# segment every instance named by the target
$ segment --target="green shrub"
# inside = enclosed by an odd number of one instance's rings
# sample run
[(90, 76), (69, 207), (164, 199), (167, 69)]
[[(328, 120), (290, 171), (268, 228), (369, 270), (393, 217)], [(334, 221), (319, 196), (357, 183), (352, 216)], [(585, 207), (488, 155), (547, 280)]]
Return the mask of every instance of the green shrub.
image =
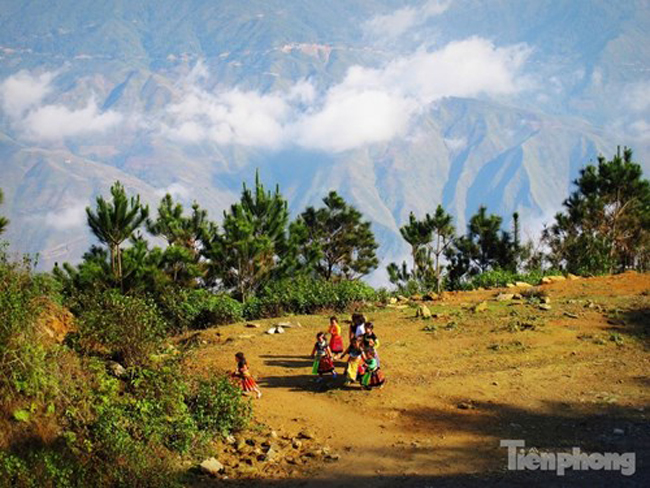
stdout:
[(342, 311), (357, 308), (366, 302), (376, 300), (377, 294), (373, 288), (360, 281), (345, 280), (338, 282), (334, 282), (306, 277), (300, 277), (289, 280), (282, 280), (270, 283), (259, 294), (256, 298), (247, 300), (244, 306), (244, 311), (246, 319), (253, 319), (263, 317), (275, 317), (290, 313), (301, 314), (309, 314), (324, 310)]
[(43, 275), (37, 275), (32, 272), (31, 261), (27, 258), (18, 263), (10, 262), (2, 249), (0, 249), (0, 392), (11, 396), (20, 393), (30, 396), (37, 396), (43, 393), (51, 382), (47, 373), (46, 350), (37, 339), (36, 324), (38, 318), (53, 295), (52, 282)]
[(193, 328), (204, 328), (216, 325), (227, 324), (243, 320), (243, 307), (240, 302), (226, 295), (214, 295), (206, 292), (205, 300), (201, 305), (201, 310), (194, 321)]
[(128, 366), (146, 363), (150, 354), (158, 348), (166, 329), (166, 325), (153, 301), (143, 298), (123, 295), (115, 290), (85, 294), (81, 299), (82, 305), (78, 319), (81, 341), (88, 347), (92, 347), (95, 342), (104, 347), (117, 360)]
[(250, 402), (241, 395), (241, 390), (226, 377), (221, 377), (203, 381), (198, 384), (195, 394), (188, 399), (188, 404), (192, 415), (199, 429), (209, 432), (217, 432), (223, 435), (236, 431), (244, 429), (247, 425), (252, 415), (252, 408)]

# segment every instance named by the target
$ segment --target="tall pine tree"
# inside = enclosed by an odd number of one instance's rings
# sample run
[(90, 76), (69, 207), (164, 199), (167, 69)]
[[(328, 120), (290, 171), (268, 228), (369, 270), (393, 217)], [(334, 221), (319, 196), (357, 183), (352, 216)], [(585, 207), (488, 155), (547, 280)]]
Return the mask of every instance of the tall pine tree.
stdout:
[(650, 182), (643, 177), (641, 166), (632, 161), (632, 149), (625, 148), (622, 157), (620, 151), (609, 161), (600, 155), (597, 165), (589, 165), (582, 169), (579, 176), (574, 182), (577, 188), (564, 203), (565, 212), (556, 214), (554, 225), (544, 230), (543, 238), (551, 248), (551, 264), (564, 266), (570, 272), (582, 274), (593, 274), (622, 271), (628, 268), (647, 269), (650, 263)]
[(239, 298), (244, 300), (253, 295), (270, 279), (279, 276), (283, 268), (282, 258), (288, 254), (287, 226), (289, 218), (287, 203), (276, 186), (275, 192), (266, 191), (256, 172), (255, 188), (251, 190), (244, 183), (240, 201), (232, 205), (230, 209), (224, 212), (224, 218), (221, 231), (216, 232), (203, 253), (209, 261), (209, 278), (212, 283), (232, 292)]
[(100, 195), (96, 201), (97, 206), (94, 212), (90, 207), (86, 208), (88, 225), (100, 242), (106, 244), (109, 249), (111, 264), (111, 270), (118, 281), (122, 281), (122, 257), (121, 244), (126, 240), (132, 237), (137, 229), (145, 222), (148, 216), (148, 206), (141, 205), (139, 195), (128, 198), (122, 184), (117, 180), (110, 189), (112, 200), (107, 201)]
[(317, 209), (309, 207), (300, 215), (293, 227), (295, 234), (301, 236), (297, 241), (302, 261), (311, 265), (317, 275), (327, 280), (346, 279), (355, 279), (367, 274), (376, 268), (379, 263), (375, 253), (378, 246), (371, 229), (371, 223), (363, 220), (362, 214), (333, 190), (323, 199), (324, 207)]

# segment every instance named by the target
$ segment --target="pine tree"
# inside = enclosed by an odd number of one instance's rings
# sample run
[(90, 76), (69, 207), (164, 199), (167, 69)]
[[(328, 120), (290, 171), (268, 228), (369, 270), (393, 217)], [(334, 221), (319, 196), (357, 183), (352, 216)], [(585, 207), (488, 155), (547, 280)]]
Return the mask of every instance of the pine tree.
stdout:
[(598, 159), (598, 165), (589, 165), (582, 169), (579, 176), (574, 182), (577, 188), (564, 203), (565, 212), (556, 214), (555, 223), (544, 231), (543, 237), (551, 249), (550, 258), (552, 264), (565, 266), (568, 271), (581, 274), (593, 274), (620, 271), (633, 267), (643, 269), (647, 268), (650, 251), (650, 182), (643, 178), (641, 166), (632, 161), (632, 150), (625, 147), (622, 158), (619, 151), (609, 162), (602, 155)]
[(426, 273), (426, 256), (422, 251), (426, 246), (430, 244), (432, 237), (432, 230), (426, 219), (421, 221), (416, 218), (412, 211), (409, 215), (409, 222), (400, 228), (400, 233), (404, 239), (411, 247), (411, 253), (413, 261), (413, 275), (416, 279)]
[(95, 212), (90, 207), (86, 208), (88, 225), (100, 242), (106, 244), (109, 249), (112, 271), (117, 280), (121, 282), (123, 277), (121, 244), (126, 240), (132, 237), (137, 229), (145, 222), (148, 216), (148, 206), (141, 205), (139, 195), (128, 198), (122, 184), (118, 180), (110, 189), (112, 200), (108, 203), (101, 195), (96, 199), (97, 207)]
[(229, 211), (224, 211), (223, 230), (215, 234), (204, 252), (209, 261), (209, 272), (212, 283), (221, 285), (225, 289), (234, 291), (237, 296), (244, 300), (251, 296), (268, 280), (279, 275), (282, 268), (282, 258), (288, 253), (287, 226), (289, 217), (287, 203), (276, 186), (275, 192), (266, 191), (257, 172), (255, 180), (255, 187), (253, 191), (244, 184), (240, 201), (232, 205)]
[(433, 243), (432, 252), (435, 257), (435, 271), (437, 292), (440, 293), (442, 289), (441, 257), (452, 242), (455, 234), (455, 229), (453, 225), (453, 217), (445, 211), (439, 203), (433, 216), (427, 215), (425, 221), (432, 234), (432, 239)]
[(189, 216), (185, 216), (183, 206), (179, 203), (174, 202), (171, 195), (167, 194), (162, 199), (157, 210), (158, 214), (155, 221), (150, 219), (147, 222), (147, 228), (151, 234), (164, 237), (168, 244), (160, 257), (160, 265), (170, 277), (173, 282), (188, 286), (195, 286), (198, 278), (203, 276), (205, 269), (204, 264), (201, 260), (201, 251), (211, 239), (216, 231), (216, 225), (208, 220), (207, 212), (196, 203), (192, 204), (192, 212)]
[[(4, 231), (9, 222), (5, 217), (0, 216), (0, 233), (1, 235)], [(4, 200), (4, 196), (2, 191), (0, 188), (0, 204), (1, 206)]]
[(309, 263), (317, 275), (327, 280), (342, 279), (355, 279), (367, 274), (376, 268), (379, 263), (375, 253), (378, 247), (371, 229), (370, 222), (362, 220), (362, 214), (333, 190), (323, 199), (324, 207), (317, 209), (309, 207), (302, 213), (294, 227), (294, 234), (301, 234), (298, 244), (303, 263)]
[(479, 269), (481, 273), (486, 271), (499, 262), (499, 255), (503, 248), (503, 244), (500, 238), (499, 233), (502, 221), (501, 217), (497, 215), (488, 215), (487, 210), (485, 206), (480, 206), (478, 212), (470, 218), (468, 237), (477, 245), (477, 253), (472, 257)]

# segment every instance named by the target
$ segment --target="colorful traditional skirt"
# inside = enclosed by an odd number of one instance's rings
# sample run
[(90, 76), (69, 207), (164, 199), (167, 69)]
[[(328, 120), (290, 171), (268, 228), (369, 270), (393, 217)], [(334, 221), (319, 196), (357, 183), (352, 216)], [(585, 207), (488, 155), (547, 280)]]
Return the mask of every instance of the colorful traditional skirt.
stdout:
[(358, 379), (360, 367), (362, 366), (362, 362), (361, 357), (350, 357), (347, 366), (346, 371), (346, 375), (348, 380), (353, 382)]
[(364, 387), (373, 388), (382, 386), (385, 382), (385, 377), (383, 373), (378, 366), (375, 370), (367, 370), (363, 376), (361, 382)]
[(312, 374), (323, 374), (333, 372), (335, 368), (331, 357), (326, 355), (320, 358), (317, 357), (313, 364)]
[(332, 335), (330, 341), (330, 348), (333, 353), (339, 353), (343, 352), (344, 348), (344, 346), (342, 336), (337, 334), (338, 335)]
[(232, 377), (234, 382), (238, 384), (244, 392), (254, 391), (258, 388), (256, 382), (253, 377), (249, 375), (233, 374)]

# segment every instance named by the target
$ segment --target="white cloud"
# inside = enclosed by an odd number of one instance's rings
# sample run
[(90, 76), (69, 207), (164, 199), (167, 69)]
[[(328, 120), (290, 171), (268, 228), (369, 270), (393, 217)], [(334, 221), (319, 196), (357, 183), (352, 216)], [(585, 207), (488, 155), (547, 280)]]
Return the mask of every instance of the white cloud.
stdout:
[(123, 116), (115, 111), (108, 111), (102, 112), (92, 97), (83, 108), (74, 109), (58, 104), (42, 104), (44, 97), (52, 91), (51, 83), (57, 72), (46, 72), (39, 75), (35, 75), (23, 70), (3, 80), (0, 84), (0, 96), (3, 109), (11, 119), (12, 126), (18, 130), (26, 139), (51, 142), (67, 138), (105, 132), (123, 120)]
[(208, 139), (218, 143), (273, 147), (279, 146), (283, 141), (283, 123), (290, 112), (288, 102), (281, 94), (263, 94), (253, 91), (241, 91), (237, 89), (231, 89), (213, 94), (195, 86), (178, 101), (166, 108), (174, 122), (170, 125), (165, 125), (164, 131), (173, 138), (185, 142), (197, 142)]
[(114, 111), (101, 112), (95, 101), (91, 99), (84, 108), (76, 109), (71, 109), (62, 105), (47, 105), (33, 109), (25, 116), (21, 123), (26, 136), (30, 139), (45, 141), (54, 141), (72, 137), (104, 132), (118, 124), (122, 119), (122, 115)]
[(368, 21), (364, 24), (364, 30), (374, 37), (383, 38), (396, 38), (406, 33), (415, 27), (423, 24), (432, 17), (439, 15), (445, 11), (449, 6), (450, 2), (446, 1), (431, 0), (420, 6), (408, 6), (397, 10), (389, 14), (376, 16)]
[(168, 137), (184, 143), (197, 143), (208, 140), (221, 144), (231, 144), (275, 148), (293, 144), (308, 148), (338, 152), (407, 135), (412, 117), (437, 100), (448, 96), (473, 97), (483, 95), (505, 95), (515, 93), (525, 86), (519, 73), (530, 51), (524, 45), (497, 47), (487, 40), (474, 37), (461, 41), (451, 42), (439, 50), (431, 51), (421, 49), (410, 55), (399, 57), (380, 68), (369, 68), (356, 65), (349, 68), (343, 80), (319, 93), (311, 81), (301, 80), (286, 90), (266, 94), (229, 88), (212, 92), (202, 87), (193, 73), (200, 72), (198, 79), (208, 78), (203, 65), (193, 71), (184, 84), (184, 92), (178, 101), (167, 107), (167, 120), (162, 129)]
[(629, 109), (638, 112), (642, 112), (650, 108), (650, 80), (633, 84), (629, 86), (625, 93), (624, 98), (625, 103)]
[(333, 151), (344, 151), (368, 144), (386, 141), (406, 131), (410, 117), (416, 107), (412, 101), (401, 96), (375, 89), (356, 90), (340, 87), (334, 89), (327, 95), (325, 103), (320, 110), (302, 117), (294, 126), (297, 144), (310, 148)]
[(190, 191), (187, 187), (180, 183), (174, 182), (167, 187), (156, 190), (156, 195), (163, 198), (166, 194), (170, 194), (174, 198), (178, 200), (188, 200), (190, 196)]
[(61, 209), (48, 212), (45, 216), (45, 225), (57, 230), (67, 230), (82, 227), (86, 224), (86, 204), (80, 201), (76, 201)]
[(23, 69), (17, 73), (6, 78), (0, 85), (0, 95), (3, 110), (12, 118), (20, 117), (27, 109), (39, 104), (42, 100), (51, 90), (50, 83), (56, 74), (52, 72), (46, 72), (39, 75), (33, 75)]

